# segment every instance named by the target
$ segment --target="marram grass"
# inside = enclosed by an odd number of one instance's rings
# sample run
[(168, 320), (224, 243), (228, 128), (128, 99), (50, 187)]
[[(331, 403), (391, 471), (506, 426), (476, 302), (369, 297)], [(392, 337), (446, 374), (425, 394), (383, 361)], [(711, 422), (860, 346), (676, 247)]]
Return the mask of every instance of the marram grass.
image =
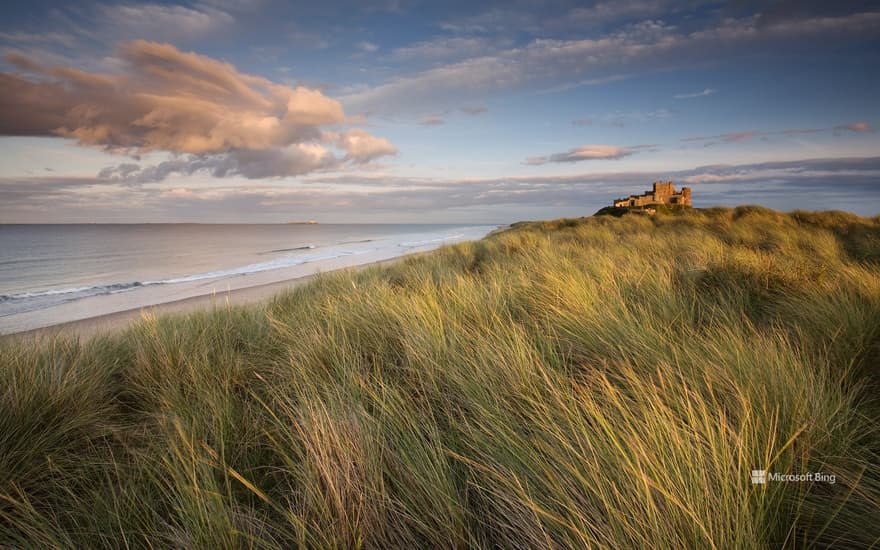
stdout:
[[(329, 274), (258, 307), (222, 308), (192, 315), (149, 318), (123, 333), (82, 342), (59, 338), (32, 343), (6, 341), (0, 348), (0, 547), (83, 548), (750, 548), (870, 547), (880, 545), (880, 438), (877, 431), (880, 364), (880, 220), (832, 212), (786, 214), (748, 207), (518, 224), (508, 231), (381, 267)], [(788, 474), (819, 472), (834, 476), (836, 483), (750, 482), (751, 469)]]

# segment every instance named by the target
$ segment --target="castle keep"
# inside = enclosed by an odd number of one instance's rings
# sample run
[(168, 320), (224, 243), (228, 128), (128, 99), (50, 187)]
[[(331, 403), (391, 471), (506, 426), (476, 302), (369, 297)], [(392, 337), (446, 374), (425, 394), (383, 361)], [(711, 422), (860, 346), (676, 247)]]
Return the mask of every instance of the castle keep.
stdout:
[(633, 195), (623, 199), (618, 199), (613, 202), (613, 207), (635, 207), (655, 205), (659, 204), (691, 206), (691, 189), (688, 187), (683, 187), (680, 192), (676, 192), (672, 182), (654, 182), (652, 191), (649, 191), (641, 195)]

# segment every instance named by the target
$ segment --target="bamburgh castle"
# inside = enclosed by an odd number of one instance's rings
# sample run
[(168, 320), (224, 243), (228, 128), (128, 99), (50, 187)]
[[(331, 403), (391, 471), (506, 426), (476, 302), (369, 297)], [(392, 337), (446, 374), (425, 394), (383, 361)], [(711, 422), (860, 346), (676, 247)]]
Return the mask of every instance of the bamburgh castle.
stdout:
[(691, 206), (691, 189), (688, 187), (683, 187), (680, 192), (676, 192), (672, 182), (671, 181), (665, 182), (659, 181), (653, 183), (653, 189), (641, 195), (632, 195), (627, 198), (615, 200), (612, 205), (615, 207), (635, 207), (655, 205), (659, 204)]

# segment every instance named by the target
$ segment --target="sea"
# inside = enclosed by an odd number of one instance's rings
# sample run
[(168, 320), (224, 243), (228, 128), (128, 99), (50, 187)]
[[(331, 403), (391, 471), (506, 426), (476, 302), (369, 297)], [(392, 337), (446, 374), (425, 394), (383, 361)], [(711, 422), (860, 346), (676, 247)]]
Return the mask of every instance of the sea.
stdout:
[(499, 226), (491, 225), (363, 224), (293, 224), (86, 224), (0, 225), (0, 334), (12, 333), (201, 295), (267, 284), (335, 269), (367, 264), (463, 241), (480, 239)]

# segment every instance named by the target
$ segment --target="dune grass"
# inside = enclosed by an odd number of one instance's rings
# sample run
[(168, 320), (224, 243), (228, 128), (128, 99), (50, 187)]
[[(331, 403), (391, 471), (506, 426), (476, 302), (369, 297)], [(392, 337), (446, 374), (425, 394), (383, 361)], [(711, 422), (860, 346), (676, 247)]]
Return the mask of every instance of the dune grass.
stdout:
[[(756, 207), (523, 223), (477, 242), (460, 244), (383, 267), (328, 274), (258, 307), (225, 308), (184, 316), (149, 318), (123, 333), (83, 342), (63, 338), (0, 344), (0, 547), (359, 548), (543, 548), (547, 547), (652, 548), (871, 547), (880, 544), (880, 386), (880, 221), (834, 212), (784, 214)], [(750, 484), (751, 469), (782, 473), (825, 472), (837, 482)]]

